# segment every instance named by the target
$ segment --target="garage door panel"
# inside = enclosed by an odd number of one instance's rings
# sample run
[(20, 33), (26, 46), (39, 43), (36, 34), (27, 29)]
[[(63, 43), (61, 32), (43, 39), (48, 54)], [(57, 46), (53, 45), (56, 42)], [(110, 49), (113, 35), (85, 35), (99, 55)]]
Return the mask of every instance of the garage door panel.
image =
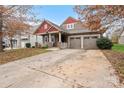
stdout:
[(87, 37), (84, 37), (84, 43), (83, 46), (84, 44), (84, 49), (97, 49), (96, 41), (98, 37), (96, 36), (91, 36)]
[(70, 39), (70, 48), (76, 49), (81, 48), (81, 38), (79, 37), (73, 37), (71, 38)]

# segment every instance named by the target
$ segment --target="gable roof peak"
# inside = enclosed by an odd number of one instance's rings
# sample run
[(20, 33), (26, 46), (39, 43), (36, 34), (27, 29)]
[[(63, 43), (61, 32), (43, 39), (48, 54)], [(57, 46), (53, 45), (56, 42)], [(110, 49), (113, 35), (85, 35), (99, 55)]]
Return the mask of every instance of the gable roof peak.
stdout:
[(65, 24), (74, 23), (79, 21), (79, 20), (74, 18), (70, 16), (66, 18), (66, 19), (62, 24), (62, 25)]
[(77, 19), (71, 16), (67, 17), (70, 18), (77, 20)]
[[(34, 34), (38, 33), (42, 33), (47, 32), (52, 28), (54, 28), (58, 30), (59, 31), (63, 31), (63, 29), (56, 24), (48, 20), (44, 19), (40, 25), (36, 30), (34, 33)], [(48, 29), (44, 30), (44, 28), (42, 32), (37, 32), (41, 27), (44, 22), (45, 22), (50, 25)]]

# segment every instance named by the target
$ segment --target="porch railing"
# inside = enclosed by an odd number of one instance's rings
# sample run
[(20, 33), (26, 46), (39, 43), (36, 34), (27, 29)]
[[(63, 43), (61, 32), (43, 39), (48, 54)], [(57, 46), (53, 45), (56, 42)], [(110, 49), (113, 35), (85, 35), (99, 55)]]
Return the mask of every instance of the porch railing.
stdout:
[(66, 42), (62, 42), (60, 45), (60, 48), (63, 49), (67, 48), (68, 47)]

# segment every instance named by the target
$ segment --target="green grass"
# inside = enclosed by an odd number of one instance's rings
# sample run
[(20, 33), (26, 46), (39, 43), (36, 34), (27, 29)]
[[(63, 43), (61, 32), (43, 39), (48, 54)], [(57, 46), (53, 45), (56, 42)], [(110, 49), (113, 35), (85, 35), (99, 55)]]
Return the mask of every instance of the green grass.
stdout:
[(120, 44), (114, 44), (114, 47), (113, 45), (112, 50), (119, 52), (123, 52), (124, 54), (124, 45)]
[(120, 82), (124, 82), (124, 45), (120, 44), (114, 44), (114, 47), (113, 45), (112, 50), (103, 50), (104, 55), (105, 55), (112, 64), (117, 72), (120, 78)]
[(43, 53), (48, 52), (48, 50), (37, 48), (25, 48), (23, 49), (18, 49), (8, 50), (4, 52), (1, 52), (0, 55), (0, 64), (8, 63), (9, 62), (24, 58), (36, 55)]

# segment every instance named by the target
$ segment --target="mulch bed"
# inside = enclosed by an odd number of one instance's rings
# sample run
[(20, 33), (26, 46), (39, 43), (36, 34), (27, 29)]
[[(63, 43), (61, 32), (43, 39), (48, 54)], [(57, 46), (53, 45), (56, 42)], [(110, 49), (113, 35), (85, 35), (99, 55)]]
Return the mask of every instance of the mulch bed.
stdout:
[(124, 53), (116, 52), (118, 51), (108, 50), (102, 50), (102, 51), (107, 58), (111, 63), (117, 72), (118, 75), (120, 79), (120, 83), (124, 83)]

